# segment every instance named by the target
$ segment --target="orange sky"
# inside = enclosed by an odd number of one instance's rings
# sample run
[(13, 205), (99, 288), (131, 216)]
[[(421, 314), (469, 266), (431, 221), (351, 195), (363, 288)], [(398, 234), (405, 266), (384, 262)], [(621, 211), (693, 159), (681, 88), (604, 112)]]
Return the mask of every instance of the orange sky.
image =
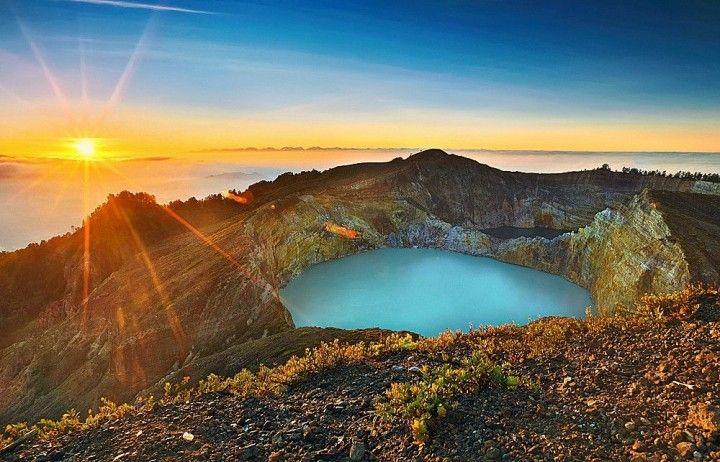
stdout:
[[(120, 108), (103, 121), (98, 120), (101, 108), (78, 110), (72, 119), (54, 107), (41, 106), (20, 112), (2, 114), (3, 124), (0, 133), (0, 153), (13, 156), (46, 157), (73, 157), (72, 140), (87, 137), (99, 138), (99, 153), (107, 158), (167, 155), (182, 158), (209, 158), (237, 157), (238, 153), (210, 151), (240, 147), (290, 146), (353, 147), (419, 147), (559, 150), (594, 151), (720, 151), (720, 124), (713, 120), (689, 120), (681, 124), (650, 120), (644, 122), (635, 120), (569, 120), (454, 112), (408, 113), (369, 117), (351, 116), (330, 118), (320, 117), (297, 118), (260, 115), (255, 118), (221, 114), (187, 113), (140, 107)], [(268, 162), (267, 154), (247, 152), (242, 155), (250, 161), (256, 155)], [(283, 163), (287, 155), (277, 153), (277, 163)]]

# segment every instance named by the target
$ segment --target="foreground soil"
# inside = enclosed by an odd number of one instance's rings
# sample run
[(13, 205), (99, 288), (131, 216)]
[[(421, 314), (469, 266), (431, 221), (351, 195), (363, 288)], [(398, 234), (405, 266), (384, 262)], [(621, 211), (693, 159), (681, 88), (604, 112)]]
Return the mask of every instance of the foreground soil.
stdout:
[[(626, 460), (641, 461), (692, 460), (701, 461), (720, 460), (720, 326), (717, 303), (688, 318), (652, 322), (630, 319), (584, 322), (565, 319), (544, 319), (525, 327), (506, 326), (465, 334), (441, 352), (399, 351), (355, 364), (340, 365), (302, 378), (277, 397), (243, 399), (226, 393), (210, 393), (183, 403), (166, 405), (119, 420), (104, 422), (95, 428), (58, 435), (46, 440), (30, 440), (3, 457), (12, 461), (166, 461), (211, 460), (331, 461), (348, 460), (519, 460)], [(430, 440), (424, 445), (415, 444), (407, 421), (382, 422), (375, 413), (375, 401), (383, 396), (391, 383), (418, 380), (417, 367), (439, 364), (481, 346), (497, 364), (506, 364), (505, 369), (536, 383), (512, 389), (491, 385), (472, 395), (458, 396), (456, 405), (441, 419), (433, 421)]]

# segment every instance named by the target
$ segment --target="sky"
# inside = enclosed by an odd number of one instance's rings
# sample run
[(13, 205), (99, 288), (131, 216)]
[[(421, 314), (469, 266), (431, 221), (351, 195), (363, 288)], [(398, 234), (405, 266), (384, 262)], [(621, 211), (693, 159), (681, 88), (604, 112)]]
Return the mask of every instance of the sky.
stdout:
[[(11, 158), (72, 157), (74, 139), (93, 138), (106, 158), (165, 156), (193, 159), (259, 158), (270, 154), (242, 150), (247, 147), (284, 146), (364, 148), (434, 147), (462, 149), (628, 151), (720, 151), (720, 2), (714, 1), (476, 1), (413, 2), (229, 1), (0, 0), (0, 156)], [(323, 157), (322, 150), (302, 155), (309, 165)]]

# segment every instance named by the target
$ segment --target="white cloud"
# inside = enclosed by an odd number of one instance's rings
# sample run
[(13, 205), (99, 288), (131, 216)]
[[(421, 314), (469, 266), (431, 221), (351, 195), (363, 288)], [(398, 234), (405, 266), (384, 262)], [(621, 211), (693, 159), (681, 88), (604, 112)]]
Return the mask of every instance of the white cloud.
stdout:
[(83, 3), (97, 5), (104, 5), (123, 8), (142, 9), (157, 11), (166, 11), (195, 14), (216, 14), (215, 12), (177, 7), (151, 4), (147, 3), (141, 3), (119, 0), (65, 0), (74, 3)]

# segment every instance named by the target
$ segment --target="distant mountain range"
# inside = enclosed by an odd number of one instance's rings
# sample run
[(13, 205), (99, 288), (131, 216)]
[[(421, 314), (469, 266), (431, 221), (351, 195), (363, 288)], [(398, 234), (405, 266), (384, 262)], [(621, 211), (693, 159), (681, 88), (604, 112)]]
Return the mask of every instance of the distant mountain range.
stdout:
[(295, 146), (286, 146), (282, 147), (231, 147), (211, 148), (193, 151), (198, 153), (215, 152), (231, 152), (254, 151), (322, 151), (409, 151), (416, 150), (419, 148), (385, 148), (379, 147), (373, 148), (359, 147), (327, 147), (313, 146), (309, 147)]
[(238, 171), (234, 172), (228, 172), (206, 176), (210, 179), (222, 179), (244, 181), (257, 181), (261, 179), (261, 175), (254, 172), (249, 172)]

